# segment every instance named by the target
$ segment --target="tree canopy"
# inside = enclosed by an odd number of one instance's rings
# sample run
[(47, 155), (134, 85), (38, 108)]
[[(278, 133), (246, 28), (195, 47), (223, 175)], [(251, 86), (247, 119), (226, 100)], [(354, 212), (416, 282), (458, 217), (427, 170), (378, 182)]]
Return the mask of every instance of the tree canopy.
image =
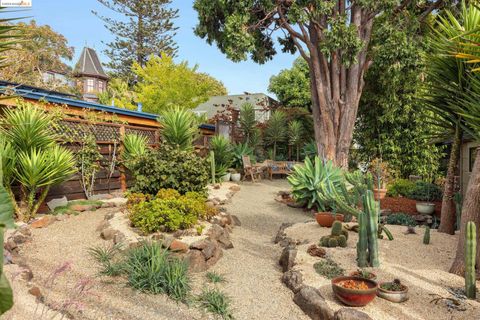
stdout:
[(141, 1), (133, 0), (97, 0), (102, 4), (122, 17), (116, 18), (107, 17), (96, 12), (92, 12), (105, 22), (105, 26), (115, 37), (114, 41), (108, 43), (109, 49), (105, 50), (106, 55), (110, 58), (110, 62), (106, 65), (118, 74), (116, 75), (133, 82), (131, 68), (134, 61), (144, 67), (150, 55), (159, 55), (163, 53), (173, 56), (176, 54), (178, 48), (174, 40), (177, 28), (172, 21), (178, 17), (178, 10), (170, 8), (171, 0), (145, 0)]
[(154, 56), (152, 55), (144, 67), (135, 62), (133, 68), (133, 72), (138, 77), (138, 81), (134, 89), (137, 94), (138, 98), (143, 104), (143, 110), (147, 112), (158, 113), (175, 106), (191, 109), (208, 100), (211, 96), (222, 95), (226, 95), (227, 91), (221, 82), (204, 73), (198, 72), (198, 66), (190, 67), (186, 61), (178, 63), (174, 62), (173, 58), (163, 53), (161, 57)]
[(4, 52), (5, 59), (9, 62), (5, 66), (1, 71), (1, 79), (9, 81), (29, 85), (42, 87), (47, 89), (71, 92), (71, 88), (63, 82), (56, 80), (45, 78), (43, 74), (47, 71), (52, 71), (66, 74), (67, 78), (71, 68), (64, 61), (69, 61), (73, 59), (74, 49), (68, 45), (68, 41), (63, 35), (56, 32), (47, 25), (40, 26), (33, 20), (28, 23), (20, 23), (16, 24), (17, 28), (23, 31), (26, 41), (18, 42), (15, 46), (16, 50), (12, 50)]
[(292, 68), (283, 70), (277, 75), (271, 77), (268, 90), (276, 95), (282, 105), (286, 107), (301, 107), (311, 110), (311, 99), (308, 63), (301, 57), (294, 61)]

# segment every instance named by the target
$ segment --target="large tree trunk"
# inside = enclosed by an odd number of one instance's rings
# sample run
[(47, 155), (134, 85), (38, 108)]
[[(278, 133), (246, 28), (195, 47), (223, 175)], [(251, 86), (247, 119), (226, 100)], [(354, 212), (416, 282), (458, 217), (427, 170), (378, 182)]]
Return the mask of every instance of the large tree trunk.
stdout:
[[(454, 261), (449, 272), (462, 276), (465, 274), (465, 235), (467, 222), (472, 221), (476, 224), (478, 230), (480, 226), (480, 148), (478, 148), (476, 158), (470, 178), (462, 209), (461, 225), (456, 254)], [(477, 246), (476, 265), (478, 270), (480, 264), (480, 246)], [(477, 234), (477, 243), (480, 243), (480, 231)]]
[(444, 191), (442, 200), (441, 219), (438, 231), (444, 233), (455, 235), (456, 209), (454, 198), (454, 194), (455, 174), (457, 170), (457, 165), (459, 157), (459, 153), (461, 141), (461, 134), (460, 129), (458, 124), (457, 124), (451, 150), (446, 179), (444, 187)]

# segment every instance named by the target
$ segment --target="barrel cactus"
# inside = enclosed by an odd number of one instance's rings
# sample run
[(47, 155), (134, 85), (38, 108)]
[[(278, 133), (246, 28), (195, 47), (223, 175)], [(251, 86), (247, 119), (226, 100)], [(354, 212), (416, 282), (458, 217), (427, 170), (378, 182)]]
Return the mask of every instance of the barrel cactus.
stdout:
[(331, 233), (329, 236), (325, 236), (320, 239), (320, 246), (327, 247), (335, 247), (339, 246), (342, 247), (347, 247), (348, 232), (345, 228), (344, 230), (343, 224), (339, 221), (335, 221), (332, 226)]

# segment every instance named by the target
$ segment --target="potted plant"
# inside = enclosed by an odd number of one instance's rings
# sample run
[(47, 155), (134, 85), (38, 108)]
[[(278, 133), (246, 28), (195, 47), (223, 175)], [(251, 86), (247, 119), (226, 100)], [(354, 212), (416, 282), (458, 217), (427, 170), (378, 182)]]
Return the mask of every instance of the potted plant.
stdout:
[(350, 273), (350, 276), (355, 277), (362, 278), (370, 280), (375, 280), (377, 276), (376, 275), (375, 273), (362, 269), (357, 269), (357, 270)]
[(230, 177), (233, 182), (239, 182), (241, 179), (241, 174), (235, 169), (230, 169), (230, 171), (231, 177)]
[(422, 214), (426, 214), (431, 215), (435, 210), (435, 204), (432, 202), (442, 199), (442, 191), (437, 185), (423, 181), (418, 181), (415, 183), (415, 187), (410, 194), (410, 198), (416, 200), (416, 208), (418, 212)]
[(384, 199), (387, 193), (387, 184), (390, 177), (390, 170), (387, 162), (383, 162), (380, 158), (376, 158), (371, 161), (369, 167), (369, 171), (372, 175), (374, 180), (374, 186), (373, 191), (375, 200), (379, 200)]
[(377, 291), (377, 295), (382, 298), (392, 302), (399, 303), (403, 302), (408, 300), (408, 287), (401, 283), (400, 279), (395, 279), (391, 282), (384, 282), (380, 283)]
[(324, 203), (320, 206), (318, 206), (319, 211), (315, 213), (315, 218), (318, 224), (323, 227), (332, 227), (333, 224), (335, 220), (337, 220), (343, 222), (344, 220), (344, 215), (336, 212), (336, 208), (335, 205), (331, 204)]
[(335, 295), (341, 302), (349, 306), (358, 307), (364, 306), (371, 302), (375, 297), (377, 293), (377, 289), (378, 285), (375, 281), (363, 278), (348, 276), (343, 276), (332, 279), (332, 288)]

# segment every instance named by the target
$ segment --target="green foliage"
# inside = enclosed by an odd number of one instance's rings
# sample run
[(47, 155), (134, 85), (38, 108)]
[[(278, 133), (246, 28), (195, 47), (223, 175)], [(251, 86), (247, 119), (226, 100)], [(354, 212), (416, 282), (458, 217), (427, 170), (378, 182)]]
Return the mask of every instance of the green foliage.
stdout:
[(289, 123), (288, 128), (289, 144), (293, 146), (295, 148), (296, 154), (296, 160), (299, 161), (300, 159), (300, 148), (302, 144), (303, 146), (303, 126), (301, 122), (297, 120), (294, 120)]
[(340, 236), (343, 228), (342, 222), (338, 221), (334, 221), (332, 226), (331, 233), (332, 236)]
[(216, 166), (222, 166), (227, 167), (227, 169), (231, 166), (233, 159), (232, 149), (232, 145), (228, 138), (220, 135), (216, 135), (211, 139), (210, 144), (211, 149), (214, 153), (215, 161)]
[(159, 120), (162, 127), (162, 138), (166, 144), (185, 150), (192, 150), (194, 141), (198, 135), (198, 126), (199, 124), (193, 112), (180, 107), (173, 107), (165, 111), (163, 111)]
[(466, 267), (465, 276), (465, 290), (467, 298), (472, 299), (476, 299), (476, 275), (475, 271), (476, 257), (477, 252), (476, 251), (477, 242), (476, 229), (476, 224), (472, 221), (467, 222), (465, 237), (465, 269)]
[(159, 231), (167, 231), (167, 232), (190, 228), (196, 224), (199, 218), (203, 219), (207, 219), (217, 212), (206, 205), (206, 197), (202, 194), (195, 192), (188, 192), (184, 195), (180, 195), (176, 190), (168, 189), (161, 189), (158, 193), (156, 198), (150, 201), (140, 202), (130, 207), (130, 213), (129, 218), (133, 225), (147, 234)]
[(135, 91), (139, 100), (143, 102), (143, 111), (160, 114), (173, 107), (180, 107), (184, 109), (191, 109), (208, 100), (211, 96), (220, 95), (226, 95), (226, 90), (222, 83), (206, 74), (197, 72), (199, 66), (189, 67), (187, 62), (175, 63), (172, 57), (162, 53), (162, 57), (152, 56), (142, 65), (134, 63), (133, 70), (139, 80), (135, 87)]
[(395, 281), (382, 283), (380, 287), (385, 290), (390, 291), (403, 291), (405, 290), (405, 286), (401, 284), (401, 283), (399, 279), (395, 279), (393, 280)]
[(103, 157), (100, 152), (99, 147), (96, 142), (95, 136), (93, 134), (89, 134), (83, 138), (80, 144), (80, 149), (76, 151), (74, 155), (76, 163), (76, 167), (81, 177), (80, 181), (86, 197), (89, 198), (93, 195), (94, 188), (96, 179), (96, 175), (101, 168), (101, 161)]
[(323, 259), (316, 263), (313, 266), (317, 273), (324, 277), (328, 279), (332, 279), (336, 277), (343, 276), (345, 272), (345, 270), (339, 266), (336, 262), (328, 258), (327, 259)]
[(296, 202), (306, 205), (309, 209), (315, 206), (320, 211), (325, 211), (331, 206), (331, 202), (322, 201), (320, 197), (321, 183), (328, 183), (326, 182), (336, 183), (343, 179), (342, 174), (340, 169), (333, 166), (332, 162), (322, 163), (321, 160), (316, 156), (313, 164), (310, 158), (306, 158), (304, 166), (295, 166), (292, 173), (287, 178), (288, 181), (292, 189), (292, 196)]
[(178, 10), (171, 7), (171, 0), (153, 0), (140, 2), (131, 0), (97, 0), (105, 7), (112, 10), (119, 17), (107, 17), (100, 13), (94, 11), (93, 13), (103, 21), (105, 26), (109, 33), (115, 36), (113, 40), (107, 44), (109, 48), (104, 51), (110, 60), (107, 66), (114, 71), (116, 75), (128, 80), (133, 81), (133, 77), (131, 67), (134, 61), (141, 65), (145, 65), (150, 55), (154, 54), (157, 55), (163, 52), (171, 56), (175, 56), (177, 48), (174, 38), (177, 28), (173, 22), (178, 16)]
[(124, 150), (122, 154), (122, 159), (126, 167), (129, 168), (132, 162), (139, 157), (144, 156), (148, 148), (147, 144), (148, 140), (145, 136), (134, 134), (126, 134), (124, 138), (123, 144), (124, 146)]
[(311, 108), (311, 102), (310, 83), (309, 68), (307, 63), (301, 56), (294, 61), (292, 68), (283, 70), (278, 75), (270, 77), (270, 82), (268, 90), (276, 95), (280, 102), (283, 106), (292, 108), (297, 107), (301, 107), (307, 109), (307, 110)]
[(414, 15), (397, 15), (394, 19), (384, 16), (378, 18), (374, 26), (372, 43), (369, 48), (374, 61), (365, 76), (365, 86), (359, 106), (358, 116), (354, 135), (354, 139), (358, 148), (355, 153), (358, 162), (368, 163), (375, 158), (380, 158), (389, 163), (391, 169), (397, 172), (400, 177), (407, 177), (413, 174), (417, 175), (436, 174), (439, 169), (439, 161), (442, 156), (442, 149), (431, 143), (431, 137), (439, 130), (428, 121), (432, 113), (418, 102), (417, 96), (422, 92), (422, 84), (424, 80), (425, 59), (420, 58), (428, 51), (424, 30)]
[(342, 247), (346, 247), (347, 245), (348, 236), (348, 232), (347, 230), (343, 228), (342, 222), (338, 221), (335, 221), (332, 226), (331, 233), (329, 236), (323, 236), (320, 240), (320, 245), (324, 247), (335, 247), (339, 246)]
[(254, 160), (254, 150), (246, 143), (237, 143), (232, 146), (232, 154), (233, 156), (232, 167), (238, 170), (242, 169), (243, 167), (243, 161), (242, 157), (245, 155), (250, 157), (251, 160)]
[(68, 150), (58, 145), (55, 140), (56, 136), (50, 131), (55, 122), (52, 117), (42, 110), (26, 102), (19, 101), (19, 105), (14, 109), (6, 109), (1, 122), (3, 126), (0, 132), (0, 143), (7, 147), (0, 152), (3, 161), (4, 181), (10, 183), (5, 186), (13, 201), (15, 201), (10, 185), (15, 182), (19, 183), (25, 191), (21, 193), (21, 207), (15, 207), (18, 215), (26, 221), (35, 216), (40, 205), (46, 197), (51, 186), (65, 182), (75, 171), (75, 162), (73, 154)]
[(387, 186), (387, 195), (391, 197), (406, 197), (410, 196), (410, 195), (415, 188), (415, 182), (412, 181), (407, 179), (397, 179)]
[(317, 146), (315, 141), (311, 141), (307, 143), (304, 145), (302, 152), (305, 158), (308, 158), (313, 159), (314, 157), (318, 155), (318, 151)]
[(131, 249), (127, 254), (125, 264), (125, 268), (129, 285), (138, 290), (154, 294), (166, 294), (171, 298), (178, 301), (185, 301), (191, 289), (188, 273), (188, 267), (186, 263), (170, 255), (167, 249), (163, 249), (159, 243), (149, 243), (145, 242), (139, 247)]
[(416, 220), (410, 215), (403, 213), (391, 213), (393, 214), (389, 214), (386, 218), (386, 223), (388, 224), (395, 225), (412, 226), (416, 226)]
[(430, 244), (430, 227), (427, 226), (425, 229), (425, 231), (423, 240), (423, 244), (427, 244), (426, 245)]
[(137, 204), (144, 202), (150, 201), (152, 198), (153, 197), (149, 194), (138, 193), (132, 192), (128, 192), (126, 196), (127, 200), (127, 207), (130, 208)]
[(124, 265), (121, 261), (117, 260), (121, 247), (118, 243), (113, 245), (105, 246), (98, 246), (89, 248), (88, 251), (90, 255), (95, 261), (99, 266), (99, 274), (104, 276), (108, 276), (115, 277), (121, 275), (124, 271)]
[(136, 159), (132, 164), (130, 170), (135, 179), (131, 191), (144, 193), (154, 195), (162, 188), (171, 188), (176, 190), (183, 194), (190, 191), (204, 192), (210, 177), (208, 160), (197, 156), (194, 152), (181, 150), (167, 145), (163, 145), (155, 150), (148, 150), (146, 154)]
[(219, 316), (225, 320), (229, 320), (234, 319), (231, 309), (230, 304), (230, 299), (224, 293), (217, 289), (204, 289), (202, 293), (198, 297), (198, 301), (201, 307), (202, 307), (209, 312), (213, 313)]
[(266, 127), (264, 131), (264, 139), (267, 145), (273, 146), (273, 156), (272, 160), (276, 160), (276, 153), (278, 144), (285, 143), (288, 139), (287, 122), (286, 115), (284, 112), (276, 110), (271, 113), (271, 115), (266, 124)]
[(210, 281), (208, 282), (215, 283), (222, 283), (226, 281), (224, 276), (214, 271), (210, 271), (206, 273), (206, 278)]
[(441, 201), (443, 192), (441, 188), (437, 184), (430, 183), (423, 181), (416, 181), (414, 189), (410, 193), (408, 197), (415, 200), (420, 201)]
[(239, 124), (240, 130), (243, 135), (244, 143), (251, 146), (254, 146), (252, 140), (256, 134), (255, 131), (257, 124), (255, 114), (255, 110), (253, 105), (249, 103), (244, 103), (241, 107), (239, 115)]
[(128, 83), (124, 80), (119, 78), (113, 78), (108, 81), (108, 85), (106, 88), (106, 90), (97, 94), (100, 103), (106, 105), (112, 105), (116, 107), (132, 110), (137, 110), (137, 105), (135, 105), (135, 101), (137, 101), (136, 93), (130, 88)]

